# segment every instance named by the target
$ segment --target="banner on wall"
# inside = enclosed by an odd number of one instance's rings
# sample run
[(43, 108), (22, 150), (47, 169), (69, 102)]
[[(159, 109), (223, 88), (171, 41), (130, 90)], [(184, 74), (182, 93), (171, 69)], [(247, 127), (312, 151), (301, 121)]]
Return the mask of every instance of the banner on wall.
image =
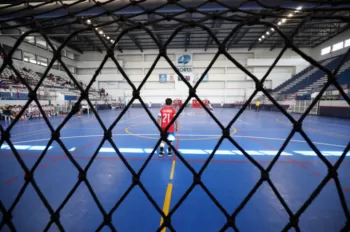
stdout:
[(159, 74), (159, 82), (162, 83), (167, 83), (167, 74)]
[(192, 54), (180, 54), (176, 56), (176, 60), (177, 68), (181, 73), (191, 73), (193, 69), (192, 68)]
[[(185, 74), (183, 75), (185, 79), (189, 82), (191, 80), (191, 76), (189, 75)], [(181, 77), (179, 75), (178, 77), (178, 81), (182, 81)]]
[[(198, 81), (201, 77), (202, 74), (196, 73), (194, 75), (194, 81), (195, 83), (198, 82)], [(202, 82), (208, 82), (209, 78), (208, 80), (208, 74), (206, 74), (203, 79)]]
[(174, 78), (174, 74), (170, 74), (169, 77), (169, 82), (173, 83), (175, 81)]

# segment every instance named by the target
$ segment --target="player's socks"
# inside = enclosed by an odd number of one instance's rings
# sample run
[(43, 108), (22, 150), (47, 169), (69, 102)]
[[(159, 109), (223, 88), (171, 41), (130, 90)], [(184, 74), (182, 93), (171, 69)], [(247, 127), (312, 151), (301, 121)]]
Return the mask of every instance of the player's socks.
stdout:
[[(171, 147), (169, 145), (168, 148), (168, 156), (171, 156), (172, 155), (171, 151)], [(172, 143), (171, 141), (170, 144)]]
[(159, 156), (163, 156), (164, 152), (164, 146), (163, 148), (161, 145), (160, 150)]
[(171, 156), (172, 155), (171, 150), (171, 148), (168, 148), (168, 156)]

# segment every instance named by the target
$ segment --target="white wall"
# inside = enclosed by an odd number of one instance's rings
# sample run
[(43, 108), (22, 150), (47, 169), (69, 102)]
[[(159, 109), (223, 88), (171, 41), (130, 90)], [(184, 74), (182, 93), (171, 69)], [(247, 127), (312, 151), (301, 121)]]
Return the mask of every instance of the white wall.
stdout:
[[(208, 73), (209, 78), (209, 82), (204, 82), (199, 85), (197, 93), (202, 98), (208, 98), (211, 102), (216, 103), (223, 101), (227, 103), (246, 100), (254, 90), (255, 85), (251, 78), (243, 72), (224, 56), (220, 55)], [(177, 76), (169, 64), (161, 57), (142, 90), (141, 95), (145, 101), (151, 101), (154, 103), (160, 103), (166, 96), (185, 99), (188, 94), (188, 88), (183, 82), (177, 80)], [(146, 50), (142, 53), (138, 50), (132, 51), (124, 51), (124, 53), (116, 53), (116, 58), (127, 75), (137, 88), (146, 75), (152, 65), (158, 54), (158, 50)], [(228, 53), (235, 59), (257, 77), (262, 78), (280, 51), (278, 48), (272, 51), (268, 49), (257, 49), (250, 51), (246, 49), (231, 49)], [(132, 94), (131, 88), (113, 62), (109, 59), (94, 84), (94, 88), (104, 86), (109, 94), (123, 98), (130, 98)], [(299, 55), (289, 49), (268, 77), (265, 83), (265, 87), (270, 88), (274, 88), (300, 70), (304, 68), (307, 64)], [(192, 80), (194, 74), (202, 74), (218, 50), (210, 49), (206, 52), (202, 49), (195, 49), (189, 50), (185, 53), (181, 50), (168, 49), (167, 54), (176, 67), (176, 56), (187, 54), (192, 54), (192, 60)], [(86, 52), (79, 57), (78, 66), (78, 79), (86, 83), (90, 81), (104, 57), (105, 53), (90, 52)], [(159, 83), (159, 74), (174, 74), (175, 83)], [(304, 52), (311, 53), (308, 48)]]
[(349, 29), (333, 38), (316, 47), (312, 50), (312, 56), (316, 61), (327, 59), (333, 57), (338, 56), (345, 53), (350, 47), (344, 48), (340, 50), (336, 51), (326, 55), (321, 55), (321, 50), (326, 47), (331, 46), (339, 42), (344, 41), (347, 39), (350, 39), (350, 29)]

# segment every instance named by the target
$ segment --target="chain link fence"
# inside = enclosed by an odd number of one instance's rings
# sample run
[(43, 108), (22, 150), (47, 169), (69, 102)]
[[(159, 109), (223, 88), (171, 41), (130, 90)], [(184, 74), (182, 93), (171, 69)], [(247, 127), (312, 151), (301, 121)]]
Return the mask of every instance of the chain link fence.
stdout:
[[(329, 86), (334, 86), (350, 106), (350, 100), (337, 81), (337, 75), (344, 62), (350, 54), (349, 48), (343, 59), (334, 71), (330, 71), (301, 50), (293, 41), (299, 30), (308, 20), (317, 19), (333, 19), (350, 24), (350, 17), (340, 15), (323, 13), (350, 9), (346, 1), (339, 1), (335, 7), (322, 8), (324, 1), (311, 1), (317, 6), (303, 10), (303, 14), (294, 17), (301, 19), (299, 24), (290, 35), (286, 35), (280, 28), (273, 23), (265, 21), (266, 17), (282, 18), (280, 11), (293, 11), (293, 9), (280, 6), (272, 6), (266, 5), (261, 1), (243, 1), (235, 8), (217, 0), (204, 1), (196, 7), (188, 7), (180, 1), (174, 0), (163, 1), (156, 7), (152, 9), (145, 8), (142, 1), (131, 0), (118, 8), (107, 7), (111, 0), (103, 2), (91, 1), (89, 6), (72, 12), (71, 7), (86, 1), (82, 0), (67, 3), (60, 1), (44, 1), (39, 4), (31, 6), (27, 0), (23, 3), (25, 7), (19, 8), (15, 5), (5, 5), (0, 10), (11, 10), (2, 15), (4, 19), (0, 22), (3, 31), (27, 26), (32, 28), (18, 37), (10, 52), (6, 53), (2, 46), (0, 50), (4, 61), (0, 69), (0, 74), (7, 67), (13, 70), (19, 80), (28, 90), (28, 101), (12, 123), (6, 128), (0, 125), (1, 136), (0, 145), (7, 144), (23, 170), (25, 182), (18, 193), (12, 205), (7, 209), (0, 200), (0, 210), (3, 215), (0, 224), (0, 231), (5, 225), (13, 231), (17, 231), (11, 217), (15, 208), (21, 200), (23, 194), (28, 186), (32, 186), (50, 214), (50, 219), (44, 230), (48, 231), (53, 223), (62, 231), (66, 231), (60, 220), (60, 213), (79, 186), (85, 184), (104, 218), (96, 232), (107, 226), (113, 231), (117, 230), (112, 223), (112, 216), (134, 187), (139, 187), (162, 218), (163, 222), (157, 231), (167, 228), (171, 231), (176, 231), (171, 219), (174, 214), (196, 186), (202, 188), (226, 218), (226, 223), (222, 225), (221, 231), (231, 228), (237, 231), (236, 218), (261, 185), (265, 182), (269, 185), (289, 216), (289, 220), (282, 231), (288, 231), (293, 228), (299, 232), (299, 218), (312, 203), (324, 187), (330, 180), (334, 181), (346, 220), (341, 231), (350, 231), (350, 214), (341, 183), (338, 177), (338, 170), (350, 148), (350, 141), (339, 158), (333, 165), (318, 149), (303, 130), (303, 121)], [(161, 58), (165, 59), (176, 73), (188, 87), (188, 95), (169, 127), (181, 114), (184, 108), (191, 99), (197, 99), (204, 109), (222, 130), (222, 136), (198, 173), (185, 159), (167, 139), (167, 134), (163, 133), (144, 101), (140, 96), (140, 92), (149, 78), (157, 63)], [(234, 138), (230, 136), (230, 128), (259, 93), (263, 93), (288, 119), (294, 127), (267, 168), (263, 168), (253, 157), (246, 152)], [(298, 133), (301, 135), (328, 169), (328, 173), (300, 208), (294, 214), (270, 178), (269, 174), (293, 136)], [(271, 95), (264, 87), (264, 82), (288, 48), (292, 49), (304, 59), (327, 75), (328, 80), (315, 98), (298, 120), (294, 119)], [(209, 190), (201, 178), (208, 165), (213, 158), (216, 151), (224, 140), (228, 140), (243, 153), (246, 158), (261, 171), (261, 177), (245, 198), (233, 212), (228, 212)], [(220, 55), (223, 55), (255, 82), (255, 90), (238, 112), (225, 127), (209, 109), (203, 104), (196, 91), (203, 79)], [(162, 140), (166, 141), (178, 158), (193, 175), (193, 181), (191, 185), (178, 201), (173, 203), (170, 212), (166, 215), (156, 203), (153, 197), (146, 189), (140, 179), (143, 172), (158, 148)], [(153, 150), (146, 160), (141, 169), (137, 172), (133, 169), (112, 139), (112, 131), (135, 100), (139, 100), (143, 108), (159, 131), (160, 136)], [(228, 42), (243, 26), (259, 25), (273, 29), (284, 41), (282, 49), (265, 75), (260, 80), (226, 51)], [(187, 28), (200, 28), (210, 36), (217, 48), (216, 54), (195, 85), (191, 85), (178, 70), (167, 54), (167, 48), (177, 34)], [(118, 156), (130, 172), (132, 176), (132, 183), (119, 200), (108, 212), (104, 209), (88, 180), (87, 174), (99, 151), (106, 140), (110, 143)], [(57, 142), (71, 162), (79, 172), (77, 182), (56, 210), (51, 205), (36, 183), (34, 176), (39, 164), (44, 158), (52, 142)], [(110, 127), (106, 127), (89, 98), (89, 91), (108, 59), (111, 59), (132, 89), (132, 98)], [(60, 138), (60, 132), (67, 123), (79, 110), (79, 105), (85, 99), (104, 132), (103, 139), (84, 169), (79, 165)], [(79, 99), (59, 126), (54, 129), (39, 103), (37, 92), (53, 65), (58, 61), (71, 80), (78, 87), (80, 94)], [(32, 168), (28, 168), (11, 141), (11, 131), (29, 105), (34, 102), (38, 105), (44, 121), (50, 129), (51, 135), (46, 147), (35, 163)], [(116, 49), (121, 38), (136, 29), (141, 30), (150, 36), (159, 49), (159, 53), (140, 85), (136, 87), (116, 59)], [(73, 38), (84, 32), (93, 32), (103, 45), (106, 52), (102, 61), (86, 88), (82, 87), (62, 60), (61, 52)], [(53, 57), (42, 76), (40, 80), (34, 88), (28, 84), (13, 63), (13, 54), (26, 37), (34, 34), (41, 36), (47, 43), (53, 52)], [(79, 23), (85, 27), (73, 31), (57, 49), (44, 31), (73, 23)], [(215, 33), (204, 23), (213, 19), (219, 19), (238, 24), (227, 35), (223, 41), (219, 41)], [(149, 27), (157, 23), (171, 20), (180, 24), (163, 44)], [(95, 30), (95, 26), (100, 28), (119, 22), (125, 22), (124, 27), (112, 44), (107, 44), (102, 35)], [(113, 20), (94, 26), (85, 21), (101, 16), (117, 14)], [(184, 12), (204, 14), (201, 20), (187, 20), (176, 17)], [(201, 12), (198, 8), (214, 2), (224, 10), (212, 12)], [(66, 14), (53, 19), (37, 20), (40, 15), (52, 13), (59, 10), (64, 10)], [(133, 21), (134, 16), (155, 14), (158, 18), (142, 23)], [(142, 12), (132, 15), (118, 15), (118, 12), (129, 7), (137, 7)], [(179, 13), (164, 14), (157, 11), (169, 5), (173, 5), (180, 9)], [(84, 17), (79, 16), (95, 7), (101, 8), (101, 13), (92, 16)], [(244, 10), (244, 6), (253, 2), (261, 7), (261, 12)], [(237, 12), (246, 13), (249, 17), (241, 18), (225, 15), (229, 12)], [(56, 3), (55, 7), (37, 13), (36, 9), (51, 3)], [(30, 15), (24, 16), (17, 16), (29, 9), (34, 12)], [(10, 22), (23, 19), (21, 25), (11, 25)], [(61, 23), (56, 21), (61, 17), (71, 19)]]

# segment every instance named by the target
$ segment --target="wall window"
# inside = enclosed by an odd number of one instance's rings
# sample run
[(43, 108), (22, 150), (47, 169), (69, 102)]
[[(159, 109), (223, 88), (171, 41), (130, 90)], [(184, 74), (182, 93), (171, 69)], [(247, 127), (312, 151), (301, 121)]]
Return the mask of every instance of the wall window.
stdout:
[(330, 53), (331, 51), (331, 47), (329, 46), (330, 47), (323, 48), (321, 51), (321, 55), (325, 55)]
[(73, 52), (67, 51), (67, 57), (74, 60), (75, 58), (75, 54)]
[(23, 52), (23, 59), (26, 63), (27, 62), (35, 64), (37, 63), (36, 58), (37, 57), (33, 54), (27, 52)]
[(75, 74), (75, 67), (68, 65), (67, 66), (68, 70), (69, 69), (72, 74)]
[(343, 41), (338, 43), (337, 43), (332, 46), (332, 51), (336, 51), (342, 49), (344, 44)]
[(39, 47), (47, 49), (47, 43), (43, 38), (39, 37), (37, 37), (36, 40), (36, 45)]
[[(48, 47), (49, 51), (53, 52), (54, 51), (50, 48), (52, 47), (48, 45)], [(57, 51), (57, 46), (53, 44), (52, 44), (56, 51)]]
[(29, 35), (25, 37), (24, 40), (25, 41), (32, 44), (35, 44), (35, 37), (33, 36), (29, 36)]
[(42, 66), (46, 66), (44, 67), (48, 66), (48, 59), (44, 57), (38, 56), (37, 57), (37, 64)]
[(344, 41), (344, 47), (349, 47), (350, 45), (350, 39), (348, 39)]
[(62, 49), (61, 51), (61, 55), (64, 57), (66, 57), (66, 50)]

